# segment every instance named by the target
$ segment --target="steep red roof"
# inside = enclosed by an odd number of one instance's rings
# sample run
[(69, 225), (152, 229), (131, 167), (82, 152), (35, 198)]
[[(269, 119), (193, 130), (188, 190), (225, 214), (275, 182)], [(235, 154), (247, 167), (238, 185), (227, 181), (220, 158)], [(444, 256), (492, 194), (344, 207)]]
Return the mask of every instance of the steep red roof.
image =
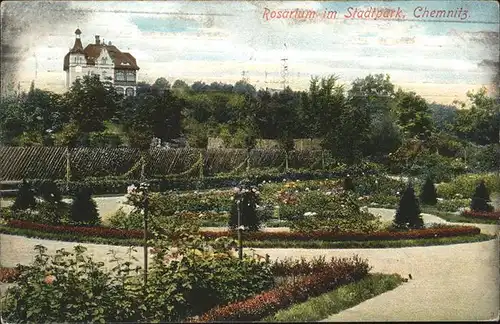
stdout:
[[(129, 53), (123, 53), (113, 45), (99, 44), (89, 44), (83, 49), (80, 39), (75, 39), (75, 45), (71, 51), (65, 56), (64, 61), (64, 66), (63, 68), (65, 72), (69, 67), (69, 55), (73, 53), (80, 53), (84, 54), (88, 65), (95, 65), (95, 61), (99, 56), (103, 48), (106, 48), (113, 61), (115, 65), (115, 69), (139, 70), (139, 67), (137, 66), (136, 59)], [(77, 52), (73, 51), (76, 47)], [(79, 46), (81, 47), (81, 52), (78, 47)]]

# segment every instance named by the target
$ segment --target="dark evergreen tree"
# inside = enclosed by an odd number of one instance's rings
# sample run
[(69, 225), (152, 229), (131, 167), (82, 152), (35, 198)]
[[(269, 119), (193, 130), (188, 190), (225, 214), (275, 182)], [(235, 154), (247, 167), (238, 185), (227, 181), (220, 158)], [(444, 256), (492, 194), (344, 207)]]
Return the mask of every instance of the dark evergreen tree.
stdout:
[(348, 174), (346, 178), (344, 178), (343, 187), (343, 189), (346, 191), (354, 191), (355, 189), (352, 178), (351, 178)]
[(62, 195), (61, 192), (55, 182), (51, 180), (45, 182), (43, 182), (40, 188), (40, 195), (43, 200), (49, 203), (60, 203), (62, 199)]
[(403, 194), (400, 200), (398, 208), (393, 223), (396, 228), (406, 229), (409, 228), (414, 229), (423, 227), (423, 220), (421, 216), (421, 212), (418, 200), (415, 195), (414, 189), (410, 183), (406, 189)]
[(435, 205), (437, 202), (437, 192), (431, 177), (427, 177), (425, 182), (422, 188), (420, 196), (420, 201), (422, 204), (431, 205)]
[(73, 199), (70, 212), (70, 220), (79, 225), (87, 225), (94, 226), (100, 224), (100, 219), (99, 215), (95, 201), (91, 197), (91, 192), (90, 188), (82, 187), (76, 194)]
[(260, 220), (257, 214), (256, 209), (258, 202), (258, 198), (257, 189), (252, 187), (246, 186), (242, 186), (239, 191), (235, 193), (232, 207), (229, 220), (229, 227), (234, 230), (238, 228), (238, 201), (239, 203), (239, 210), (241, 219), (241, 223), (246, 229), (251, 231), (255, 231), (259, 230), (260, 226)]
[(493, 211), (493, 207), (488, 203), (492, 200), (490, 200), (490, 196), (489, 191), (486, 186), (484, 180), (481, 180), (481, 181), (476, 188), (471, 203), (471, 210), (475, 211), (479, 211), (488, 212)]
[(36, 203), (34, 191), (32, 189), (30, 183), (25, 180), (23, 180), (22, 184), (18, 190), (18, 192), (15, 200), (14, 203), (11, 208), (13, 210), (21, 210), (32, 209), (36, 207)]

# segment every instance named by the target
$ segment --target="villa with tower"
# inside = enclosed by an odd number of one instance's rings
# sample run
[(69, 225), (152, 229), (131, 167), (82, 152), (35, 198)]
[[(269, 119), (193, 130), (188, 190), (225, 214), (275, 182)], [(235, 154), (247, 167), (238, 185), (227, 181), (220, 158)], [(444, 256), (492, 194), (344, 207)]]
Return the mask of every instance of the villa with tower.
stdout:
[(73, 46), (69, 51), (64, 58), (64, 66), (63, 68), (66, 73), (66, 88), (69, 89), (75, 80), (81, 78), (85, 75), (97, 75), (103, 81), (107, 81), (111, 82), (118, 92), (128, 96), (133, 96), (136, 94), (137, 82), (137, 73), (139, 69), (135, 59), (130, 53), (122, 52), (110, 42), (106, 43), (100, 41), (99, 35), (95, 35), (95, 44), (89, 44), (84, 48), (80, 37), (81, 33), (80, 29), (75, 30), (75, 41)]

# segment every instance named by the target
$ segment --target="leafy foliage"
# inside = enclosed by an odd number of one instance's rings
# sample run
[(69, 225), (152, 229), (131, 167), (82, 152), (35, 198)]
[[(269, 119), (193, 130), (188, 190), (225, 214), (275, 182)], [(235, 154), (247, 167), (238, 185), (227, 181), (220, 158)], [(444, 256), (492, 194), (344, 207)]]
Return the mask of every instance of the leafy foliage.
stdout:
[(76, 246), (73, 252), (68, 252), (63, 249), (57, 251), (54, 256), (49, 256), (45, 247), (39, 245), (35, 247), (37, 253), (33, 263), (29, 266), (18, 266), (19, 275), (16, 286), (8, 289), (6, 298), (4, 302), (4, 317), (7, 321), (48, 322), (98, 322), (121, 321), (136, 321), (140, 319), (141, 302), (138, 297), (140, 285), (132, 277), (140, 270), (132, 267), (130, 262), (123, 262), (115, 258), (117, 265), (110, 272), (104, 268), (104, 263), (96, 262), (84, 253), (86, 249), (81, 246)]

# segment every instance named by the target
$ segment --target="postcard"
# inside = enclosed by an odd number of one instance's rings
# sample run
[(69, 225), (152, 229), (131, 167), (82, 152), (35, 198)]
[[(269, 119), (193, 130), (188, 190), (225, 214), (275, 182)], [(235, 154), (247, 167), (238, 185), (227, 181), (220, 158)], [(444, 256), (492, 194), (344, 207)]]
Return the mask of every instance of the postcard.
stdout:
[(1, 3), (0, 176), (0, 322), (158, 322), (323, 321), (327, 322), (382, 321), (478, 321), (499, 319), (500, 132), (499, 5), (497, 1), (101, 1), (5, 1)]

